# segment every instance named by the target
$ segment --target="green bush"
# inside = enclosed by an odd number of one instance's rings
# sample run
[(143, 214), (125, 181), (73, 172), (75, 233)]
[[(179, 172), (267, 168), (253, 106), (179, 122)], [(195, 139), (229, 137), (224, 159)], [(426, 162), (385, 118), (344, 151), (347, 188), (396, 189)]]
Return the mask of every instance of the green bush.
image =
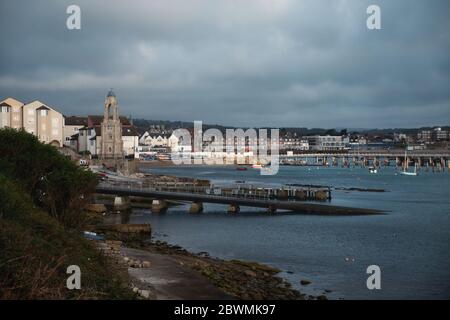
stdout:
[[(127, 286), (125, 278), (120, 278), (116, 271), (111, 269), (111, 264), (94, 247), (92, 243), (82, 237), (78, 231), (71, 231), (64, 228), (54, 219), (33, 203), (30, 196), (25, 193), (20, 186), (0, 174), (0, 299), (65, 299), (69, 298), (96, 299), (100, 298), (105, 299), (130, 298), (134, 296)], [(69, 265), (78, 265), (82, 272), (82, 290), (67, 290), (66, 285), (67, 274), (66, 270)]]
[(67, 227), (76, 228), (82, 226), (85, 221), (82, 210), (88, 201), (97, 183), (97, 176), (89, 171), (79, 167), (64, 156), (53, 146), (39, 142), (36, 137), (22, 130), (18, 131), (10, 128), (0, 129), (0, 172), (15, 181), (30, 195), (34, 202)]

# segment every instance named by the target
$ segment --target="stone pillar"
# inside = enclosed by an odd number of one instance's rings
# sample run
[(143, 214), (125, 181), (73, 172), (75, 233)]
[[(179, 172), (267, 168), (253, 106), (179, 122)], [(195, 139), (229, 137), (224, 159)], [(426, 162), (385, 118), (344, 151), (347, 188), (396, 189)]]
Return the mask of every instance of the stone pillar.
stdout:
[(235, 214), (239, 212), (240, 210), (240, 209), (239, 205), (235, 204), (230, 204), (227, 211), (228, 213)]
[(129, 197), (123, 196), (124, 197), (116, 196), (114, 199), (114, 210), (118, 211), (130, 209), (131, 206), (130, 203)]
[(277, 195), (276, 195), (278, 199), (287, 199), (289, 197), (288, 190), (278, 190), (277, 193)]
[(328, 195), (327, 192), (326, 192), (322, 190), (316, 190), (314, 194), (314, 199), (320, 201), (324, 201), (328, 199)]
[(302, 201), (307, 200), (307, 195), (306, 191), (302, 190), (296, 190), (295, 195), (295, 199), (298, 200)]
[(277, 210), (275, 206), (273, 205), (269, 205), (268, 209), (267, 210), (268, 214), (272, 214), (276, 213), (276, 209)]
[(151, 206), (151, 212), (157, 214), (161, 213), (165, 213), (167, 210), (167, 205), (166, 201), (157, 199), (154, 199)]
[(200, 213), (203, 211), (203, 203), (201, 202), (192, 202), (189, 212), (189, 213), (193, 214)]

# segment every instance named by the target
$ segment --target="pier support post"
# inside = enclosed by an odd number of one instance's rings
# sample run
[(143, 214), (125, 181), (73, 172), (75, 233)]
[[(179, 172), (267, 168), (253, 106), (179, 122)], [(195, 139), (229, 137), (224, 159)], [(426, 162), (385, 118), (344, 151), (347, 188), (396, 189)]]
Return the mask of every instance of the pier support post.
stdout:
[(329, 200), (328, 199), (328, 192), (327, 192), (323, 190), (316, 190), (314, 194), (314, 200), (321, 201)]
[(276, 213), (276, 209), (277, 210), (275, 206), (273, 205), (269, 205), (268, 209), (267, 210), (268, 214), (272, 214)]
[(228, 213), (235, 214), (239, 212), (240, 210), (240, 209), (239, 205), (235, 204), (230, 204), (227, 211)]
[(203, 210), (203, 203), (201, 202), (192, 202), (189, 212), (189, 213), (194, 214), (201, 213)]
[(129, 197), (125, 196), (116, 196), (114, 199), (114, 206), (113, 204), (114, 210), (119, 211), (126, 210), (130, 209), (131, 205), (130, 206), (130, 201)]
[(167, 205), (166, 201), (157, 199), (154, 199), (151, 206), (151, 212), (157, 214), (161, 213), (165, 213), (167, 210)]

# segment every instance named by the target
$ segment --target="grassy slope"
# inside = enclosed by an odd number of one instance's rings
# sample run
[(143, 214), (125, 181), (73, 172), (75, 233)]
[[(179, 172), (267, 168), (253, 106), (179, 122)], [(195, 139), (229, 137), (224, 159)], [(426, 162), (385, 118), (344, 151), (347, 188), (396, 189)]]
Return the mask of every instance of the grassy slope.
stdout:
[[(0, 299), (52, 299), (81, 298), (124, 299), (134, 297), (124, 281), (110, 268), (111, 264), (93, 247), (91, 243), (80, 236), (78, 232), (66, 230), (47, 214), (34, 206), (30, 198), (14, 184), (0, 175)], [(66, 270), (69, 265), (78, 265), (81, 270), (81, 290), (67, 290), (66, 285), (67, 276)]]

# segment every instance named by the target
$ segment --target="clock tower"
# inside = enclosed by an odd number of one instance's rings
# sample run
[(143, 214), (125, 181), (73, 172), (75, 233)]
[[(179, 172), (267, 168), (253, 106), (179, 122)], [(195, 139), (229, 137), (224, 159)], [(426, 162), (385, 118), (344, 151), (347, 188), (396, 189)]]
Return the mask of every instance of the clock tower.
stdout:
[(104, 117), (101, 126), (101, 159), (123, 159), (123, 151), (122, 128), (119, 116), (117, 99), (115, 94), (111, 89), (108, 93), (104, 105)]

